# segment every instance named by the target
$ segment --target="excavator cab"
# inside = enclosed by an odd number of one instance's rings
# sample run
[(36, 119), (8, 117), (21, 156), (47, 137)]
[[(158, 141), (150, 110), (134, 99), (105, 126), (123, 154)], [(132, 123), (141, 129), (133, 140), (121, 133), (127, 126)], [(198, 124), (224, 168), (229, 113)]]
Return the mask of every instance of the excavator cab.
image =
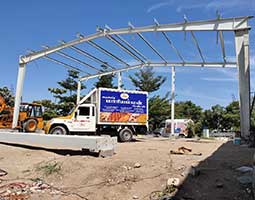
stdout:
[(42, 129), (43, 127), (43, 114), (42, 107), (40, 104), (30, 103), (21, 103), (20, 107), (20, 111), (18, 123), (18, 126), (24, 130), (22, 131), (29, 132), (35, 132), (37, 128)]

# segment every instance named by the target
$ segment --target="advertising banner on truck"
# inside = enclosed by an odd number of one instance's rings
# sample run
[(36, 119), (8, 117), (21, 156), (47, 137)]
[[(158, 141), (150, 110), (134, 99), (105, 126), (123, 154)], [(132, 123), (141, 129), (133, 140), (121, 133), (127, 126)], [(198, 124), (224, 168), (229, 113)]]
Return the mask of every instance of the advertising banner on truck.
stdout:
[(142, 123), (146, 123), (147, 121), (147, 93), (134, 93), (130, 92), (101, 90), (100, 99), (100, 121), (103, 122), (125, 122)]

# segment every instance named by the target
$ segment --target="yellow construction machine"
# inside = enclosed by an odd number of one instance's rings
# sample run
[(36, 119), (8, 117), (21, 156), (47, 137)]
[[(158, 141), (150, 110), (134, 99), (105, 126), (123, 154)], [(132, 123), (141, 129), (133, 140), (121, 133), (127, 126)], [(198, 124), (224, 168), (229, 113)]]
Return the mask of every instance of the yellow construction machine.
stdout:
[[(20, 111), (19, 115), (18, 124), (15, 128), (22, 132), (34, 132), (38, 129), (43, 129), (43, 127), (42, 106), (40, 104), (30, 103), (21, 103), (20, 107)], [(0, 95), (0, 129), (7, 128), (12, 128), (13, 112), (14, 108), (7, 105), (4, 98)]]

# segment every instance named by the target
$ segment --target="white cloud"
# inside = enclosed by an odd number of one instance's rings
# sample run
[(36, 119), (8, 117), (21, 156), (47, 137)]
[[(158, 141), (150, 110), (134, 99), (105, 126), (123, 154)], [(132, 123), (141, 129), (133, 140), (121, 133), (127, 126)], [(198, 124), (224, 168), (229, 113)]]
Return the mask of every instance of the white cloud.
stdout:
[(205, 7), (206, 3), (203, 3), (199, 4), (192, 4), (186, 5), (188, 4), (184, 5), (181, 5), (177, 7), (176, 12), (182, 12), (183, 10), (187, 10), (199, 8)]
[(219, 68), (215, 69), (217, 72), (221, 73), (227, 77), (229, 78), (236, 79), (237, 79), (238, 73), (237, 68), (232, 69), (228, 68), (230, 69), (224, 68)]
[(237, 0), (214, 0), (216, 1), (212, 1), (208, 4), (206, 6), (207, 9), (213, 9), (215, 10), (231, 8), (236, 8), (238, 7), (239, 9), (244, 8), (249, 8), (253, 7), (252, 2), (254, 0), (241, 0), (243, 1)]
[(149, 13), (153, 11), (166, 6), (170, 6), (173, 2), (174, 1), (165, 1), (163, 2), (157, 3), (152, 5), (147, 9), (147, 13)]
[(197, 1), (183, 1), (183, 5), (178, 6), (176, 10), (177, 12), (181, 12), (185, 10), (198, 9), (202, 8), (205, 9), (207, 10), (205, 11), (212, 10), (217, 10), (234, 9), (238, 8), (240, 11), (240, 9), (244, 9), (255, 10), (255, 7), (254, 0), (241, 0), (243, 1), (237, 0), (215, 0), (211, 1), (203, 1), (203, 3), (197, 3)]
[(207, 81), (220, 82), (235, 81), (237, 81), (237, 79), (231, 78), (216, 78), (208, 77), (204, 77), (199, 79), (202, 80)]
[(227, 103), (230, 101), (223, 98), (220, 98), (212, 96), (209, 96), (198, 92), (192, 89), (192, 87), (188, 87), (184, 89), (176, 92), (177, 94), (188, 97), (194, 97), (198, 99), (198, 98), (208, 100), (212, 100), (218, 102)]

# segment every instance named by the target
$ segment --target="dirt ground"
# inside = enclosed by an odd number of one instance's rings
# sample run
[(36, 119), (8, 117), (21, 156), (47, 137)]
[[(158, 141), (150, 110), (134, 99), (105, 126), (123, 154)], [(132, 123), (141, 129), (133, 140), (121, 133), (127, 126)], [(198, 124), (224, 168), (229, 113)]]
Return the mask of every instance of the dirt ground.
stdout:
[[(237, 177), (241, 175), (236, 172), (235, 168), (245, 165), (251, 165), (254, 149), (250, 149), (246, 147), (233, 145), (232, 143), (225, 140), (212, 140), (176, 139), (145, 137), (138, 137), (134, 142), (128, 143), (120, 143), (117, 145), (116, 154), (111, 157), (103, 158), (77, 151), (67, 151), (38, 149), (2, 144), (0, 144), (0, 168), (9, 174), (0, 177), (0, 199), (2, 200), (7, 186), (15, 189), (15, 187), (24, 187), (16, 184), (25, 184), (34, 185), (39, 182), (39, 186), (44, 185), (44, 187), (37, 188), (38, 184), (24, 198), (37, 200), (42, 199), (52, 199), (77, 200), (81, 199), (98, 200), (104, 199), (109, 200), (155, 199), (155, 196), (163, 193), (153, 191), (164, 191), (168, 178), (178, 178), (181, 182), (178, 187), (174, 189), (175, 199), (196, 199), (200, 200), (223, 199), (251, 199), (250, 191), (245, 187), (239, 184)], [(170, 150), (175, 150), (183, 146), (192, 149), (192, 152), (187, 155), (174, 155), (170, 154)], [(193, 165), (200, 173), (193, 176), (188, 174), (188, 169)], [(202, 156), (190, 154), (192, 153), (197, 154), (202, 153)]]

